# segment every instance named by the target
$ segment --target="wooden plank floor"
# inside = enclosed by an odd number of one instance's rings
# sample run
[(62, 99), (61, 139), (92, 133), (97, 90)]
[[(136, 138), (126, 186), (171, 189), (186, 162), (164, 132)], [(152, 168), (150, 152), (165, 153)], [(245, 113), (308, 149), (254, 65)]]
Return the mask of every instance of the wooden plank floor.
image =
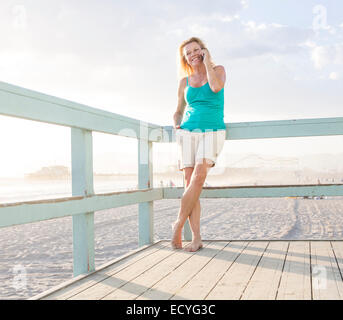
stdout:
[(107, 299), (151, 299), (156, 300), (175, 299), (179, 300), (190, 299), (218, 299), (222, 300), (251, 299), (273, 300), (278, 299), (323, 299), (343, 300), (343, 241), (204, 241), (204, 248), (195, 253), (191, 253), (184, 250), (173, 250), (170, 246), (169, 241), (161, 241), (116, 261), (87, 276), (83, 276), (80, 280), (73, 281), (35, 297), (41, 299), (90, 299), (94, 300)]

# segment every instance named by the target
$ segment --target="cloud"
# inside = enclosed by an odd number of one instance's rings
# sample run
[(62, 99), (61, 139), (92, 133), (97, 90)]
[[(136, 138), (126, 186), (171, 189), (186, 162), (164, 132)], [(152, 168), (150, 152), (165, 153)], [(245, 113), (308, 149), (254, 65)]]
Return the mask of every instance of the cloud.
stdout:
[(329, 79), (334, 80), (338, 80), (339, 78), (339, 74), (336, 72), (331, 72), (329, 76)]
[(311, 49), (311, 58), (313, 62), (316, 69), (322, 69), (327, 66), (331, 64), (336, 65), (343, 65), (343, 43), (339, 44), (338, 42), (338, 44), (328, 45), (322, 45), (308, 44)]
[(23, 5), (18, 5), (18, 4), (13, 6), (11, 12), (13, 16), (12, 22), (12, 26), (16, 29), (26, 29), (27, 25), (27, 16), (26, 7)]
[(313, 36), (313, 31), (310, 29), (302, 29), (275, 23), (258, 23), (254, 21), (248, 21), (246, 22), (240, 19), (237, 19), (225, 25), (219, 25), (218, 27), (220, 35), (216, 37), (217, 42), (224, 51), (227, 56), (231, 59), (244, 59), (263, 56), (264, 55), (290, 55), (303, 53), (304, 57), (308, 49), (301, 45)]
[(97, 2), (85, 1), (83, 6), (76, 6), (73, 2), (62, 0), (50, 6), (41, 1), (29, 1), (30, 5), (26, 5), (27, 33), (15, 34), (6, 30), (0, 33), (2, 40), (2, 46), (7, 50), (17, 51), (30, 49), (51, 56), (58, 54), (75, 54), (87, 64), (140, 64), (139, 57), (144, 57), (145, 63), (153, 65), (171, 50), (175, 52), (179, 43), (186, 38), (194, 35), (203, 37), (206, 42), (217, 45), (232, 58), (240, 58), (256, 56), (270, 52), (281, 54), (298, 50), (297, 44), (308, 36), (303, 31), (276, 24), (259, 24), (253, 21), (244, 22), (239, 17), (239, 12), (248, 6), (247, 0), (216, 0), (215, 5), (209, 5), (208, 0), (170, 1), (163, 3), (157, 0), (133, 1), (125, 3), (114, 1)]
[[(56, 95), (82, 102), (89, 101), (90, 104), (100, 108), (105, 107), (114, 112), (135, 113), (144, 120), (149, 120), (149, 114), (165, 116), (165, 111), (172, 113), (175, 106), (175, 94), (177, 87), (176, 53), (180, 42), (191, 36), (198, 36), (205, 41), (215, 61), (231, 69), (238, 66), (249, 69), (248, 73), (243, 73), (244, 77), (254, 75), (255, 82), (268, 67), (271, 74), (266, 80), (266, 84), (279, 76), (282, 65), (291, 70), (296, 76), (307, 67), (323, 68), (334, 61), (340, 62), (342, 53), (337, 49), (333, 59), (327, 55), (331, 48), (319, 41), (314, 42), (315, 34), (311, 28), (298, 28), (276, 23), (258, 22), (251, 19), (244, 20), (242, 12), (248, 5), (247, 1), (234, 0), (232, 1), (220, 0), (210, 3), (204, 0), (174, 1), (162, 2), (158, 0), (132, 1), (125, 2), (105, 0), (100, 2), (85, 0), (81, 6), (75, 2), (64, 0), (50, 2), (35, 0), (25, 0), (26, 16), (26, 28), (13, 28), (11, 5), (4, 7), (5, 0), (0, 7), (0, 36), (2, 40), (0, 46), (0, 70), (3, 80), (50, 93), (49, 87), (56, 91)], [(75, 99), (81, 96), (84, 91), (83, 100)], [(241, 72), (235, 77), (242, 77)], [(313, 46), (306, 45), (312, 41)], [(125, 104), (125, 110), (120, 108)]]
[(320, 69), (321, 69), (327, 65), (330, 61), (330, 52), (327, 47), (321, 46), (315, 46), (312, 50), (311, 57), (314, 64), (315, 68)]
[(96, 63), (100, 60), (104, 63), (136, 59), (138, 52), (142, 56), (150, 56), (159, 55), (167, 49), (176, 50), (175, 43), (171, 43), (169, 39), (179, 42), (192, 34), (206, 36), (214, 30), (207, 25), (207, 18), (211, 16), (221, 16), (228, 19), (237, 15), (247, 4), (242, 0), (216, 0), (215, 5), (209, 4), (207, 0), (193, 0), (185, 1), (177, 0), (162, 2), (158, 0), (130, 1), (124, 3), (120, 1), (83, 1), (82, 7), (75, 2), (63, 0), (51, 4), (43, 1), (27, 1), (26, 6), (14, 7), (16, 12), (22, 7), (25, 15), (26, 32), (15, 32), (5, 20), (16, 21), (19, 12), (15, 15), (11, 13), (11, 4), (0, 16), (0, 21), (4, 22), (4, 28), (0, 28), (0, 36), (2, 40), (1, 49), (12, 50), (30, 49), (52, 55), (59, 53), (70, 53), (77, 54), (89, 63)]

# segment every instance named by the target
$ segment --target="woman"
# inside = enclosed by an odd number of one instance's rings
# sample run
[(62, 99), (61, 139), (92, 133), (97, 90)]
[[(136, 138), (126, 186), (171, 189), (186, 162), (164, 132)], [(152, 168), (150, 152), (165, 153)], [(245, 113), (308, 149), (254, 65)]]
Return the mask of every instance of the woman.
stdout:
[(224, 145), (226, 134), (226, 127), (224, 121), (224, 87), (226, 76), (224, 66), (214, 65), (208, 50), (203, 42), (199, 38), (193, 37), (181, 43), (179, 48), (180, 64), (182, 71), (188, 75), (179, 81), (177, 110), (174, 115), (174, 126), (179, 153), (179, 158), (178, 162), (179, 170), (183, 171), (186, 189), (181, 199), (181, 205), (177, 219), (173, 225), (172, 247), (176, 249), (182, 248), (182, 228), (188, 218), (192, 232), (192, 242), (185, 250), (196, 251), (202, 247), (200, 231), (200, 202), (199, 198), (209, 169), (213, 167)]

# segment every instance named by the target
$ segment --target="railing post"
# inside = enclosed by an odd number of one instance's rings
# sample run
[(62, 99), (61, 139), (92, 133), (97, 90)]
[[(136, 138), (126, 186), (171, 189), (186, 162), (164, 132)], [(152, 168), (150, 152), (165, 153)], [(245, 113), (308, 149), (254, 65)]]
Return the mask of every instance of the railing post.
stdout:
[[(93, 159), (92, 136), (92, 131), (75, 128), (71, 128), (71, 147), (72, 169), (72, 196), (85, 196), (94, 194), (93, 179)], [(94, 255), (94, 212), (87, 212), (73, 216), (73, 272), (74, 276), (84, 273), (87, 273), (95, 270)]]
[(189, 222), (189, 219), (187, 219), (185, 224), (184, 225), (183, 233), (184, 235), (184, 240), (189, 241), (193, 240), (192, 239), (192, 234)]
[[(140, 189), (153, 188), (153, 179), (152, 146), (153, 148), (152, 142), (148, 140), (147, 127), (143, 127), (141, 124), (141, 134), (138, 141), (138, 188)], [(138, 216), (139, 224), (139, 246), (153, 243), (154, 239), (153, 216), (153, 200), (148, 202), (139, 203), (139, 218)]]
[[(187, 219), (183, 229), (184, 240), (189, 241), (193, 240), (192, 239), (192, 234), (189, 222), (189, 219)], [(186, 188), (185, 179), (183, 179), (183, 187), (185, 191)]]

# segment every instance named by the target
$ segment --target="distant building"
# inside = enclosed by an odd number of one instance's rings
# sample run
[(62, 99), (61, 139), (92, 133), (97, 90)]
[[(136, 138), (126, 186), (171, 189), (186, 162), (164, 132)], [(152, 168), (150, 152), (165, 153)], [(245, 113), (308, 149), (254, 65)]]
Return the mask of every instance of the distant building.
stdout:
[(39, 170), (35, 172), (26, 174), (24, 178), (33, 179), (63, 179), (70, 178), (71, 174), (69, 168), (65, 166), (51, 166), (47, 167), (43, 167)]
[(166, 168), (166, 172), (178, 172), (178, 168), (177, 165), (168, 165)]

